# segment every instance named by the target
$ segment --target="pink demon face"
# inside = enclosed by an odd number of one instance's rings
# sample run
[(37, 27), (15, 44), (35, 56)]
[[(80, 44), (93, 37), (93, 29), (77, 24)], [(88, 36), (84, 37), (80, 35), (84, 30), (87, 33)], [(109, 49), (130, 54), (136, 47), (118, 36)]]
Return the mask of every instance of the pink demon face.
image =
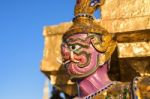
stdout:
[(66, 67), (67, 71), (71, 78), (71, 79), (74, 78), (80, 78), (85, 77), (91, 74), (96, 71), (98, 63), (98, 58), (99, 52), (96, 51), (91, 42), (91, 37), (84, 33), (79, 33), (81, 34), (76, 34), (69, 36), (63, 40), (62, 47), (61, 45), (61, 50), (64, 66)]

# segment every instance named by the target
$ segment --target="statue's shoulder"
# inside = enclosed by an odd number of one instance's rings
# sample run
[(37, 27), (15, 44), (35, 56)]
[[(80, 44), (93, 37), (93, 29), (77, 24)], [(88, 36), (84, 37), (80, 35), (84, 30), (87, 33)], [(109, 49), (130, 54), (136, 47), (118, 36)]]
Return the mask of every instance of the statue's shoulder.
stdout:
[(107, 87), (106, 87), (103, 89), (97, 92), (91, 94), (91, 95), (84, 97), (81, 98), (77, 97), (73, 99), (130, 99), (129, 96), (130, 98), (129, 92), (130, 84), (129, 83), (125, 83), (116, 81), (115, 80), (112, 84)]
[(150, 99), (150, 76), (144, 76), (142, 77), (136, 77), (132, 80), (134, 81), (128, 82), (116, 82), (106, 90), (96, 96), (97, 97), (91, 98), (94, 99)]
[(135, 77), (132, 83), (132, 90), (133, 98), (138, 99), (136, 98), (141, 99), (150, 99), (150, 76), (145, 76), (141, 77)]
[(106, 88), (98, 92), (94, 93), (91, 95), (84, 98), (74, 98), (77, 99), (150, 99), (150, 76), (144, 76), (142, 77), (135, 77), (132, 82), (122, 82), (114, 81), (114, 83)]
[(97, 95), (93, 98), (91, 99), (130, 99), (130, 84), (125, 82), (119, 82), (115, 81), (113, 85), (109, 87), (105, 90)]

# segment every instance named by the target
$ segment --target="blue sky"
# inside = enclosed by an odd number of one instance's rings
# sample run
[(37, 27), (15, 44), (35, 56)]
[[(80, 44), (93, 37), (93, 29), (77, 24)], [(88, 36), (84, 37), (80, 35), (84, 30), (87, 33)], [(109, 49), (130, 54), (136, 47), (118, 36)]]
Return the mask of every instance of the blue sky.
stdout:
[(44, 39), (42, 34), (43, 28), (44, 26), (53, 25), (60, 24), (58, 23), (64, 22), (71, 21), (73, 17), (73, 10), (75, 2), (75, 0), (0, 0), (0, 56), (1, 54), (0, 61), (0, 99), (42, 99), (43, 89), (43, 88), (45, 77), (40, 71), (40, 62), (42, 59), (43, 50), (44, 46)]

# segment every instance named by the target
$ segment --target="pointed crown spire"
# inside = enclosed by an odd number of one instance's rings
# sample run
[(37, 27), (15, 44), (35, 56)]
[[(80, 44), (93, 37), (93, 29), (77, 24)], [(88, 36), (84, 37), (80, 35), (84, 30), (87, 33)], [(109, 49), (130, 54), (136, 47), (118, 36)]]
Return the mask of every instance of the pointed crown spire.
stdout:
[(102, 5), (104, 4), (104, 0), (77, 0), (76, 2), (75, 9), (74, 13), (75, 17), (81, 16), (81, 17), (85, 15), (86, 18), (86, 16), (89, 17), (93, 17), (93, 14), (97, 9), (98, 8)]
[(100, 9), (100, 6), (104, 4), (104, 0), (76, 0), (76, 3), (74, 13), (75, 17), (73, 19), (73, 24), (65, 34), (70, 34), (83, 32), (88, 33), (98, 33), (102, 34), (103, 32), (103, 34), (107, 32), (106, 30), (101, 27), (95, 22), (94, 13), (99, 7)]

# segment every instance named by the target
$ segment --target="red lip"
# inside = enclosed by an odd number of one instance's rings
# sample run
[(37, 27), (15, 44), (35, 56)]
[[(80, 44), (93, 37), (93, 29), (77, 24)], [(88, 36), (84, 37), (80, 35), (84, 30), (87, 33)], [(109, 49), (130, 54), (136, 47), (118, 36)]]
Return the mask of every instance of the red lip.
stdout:
[(88, 60), (85, 53), (84, 53), (80, 55), (76, 55), (75, 53), (74, 58), (74, 60), (78, 61), (78, 65), (82, 65), (86, 63)]

